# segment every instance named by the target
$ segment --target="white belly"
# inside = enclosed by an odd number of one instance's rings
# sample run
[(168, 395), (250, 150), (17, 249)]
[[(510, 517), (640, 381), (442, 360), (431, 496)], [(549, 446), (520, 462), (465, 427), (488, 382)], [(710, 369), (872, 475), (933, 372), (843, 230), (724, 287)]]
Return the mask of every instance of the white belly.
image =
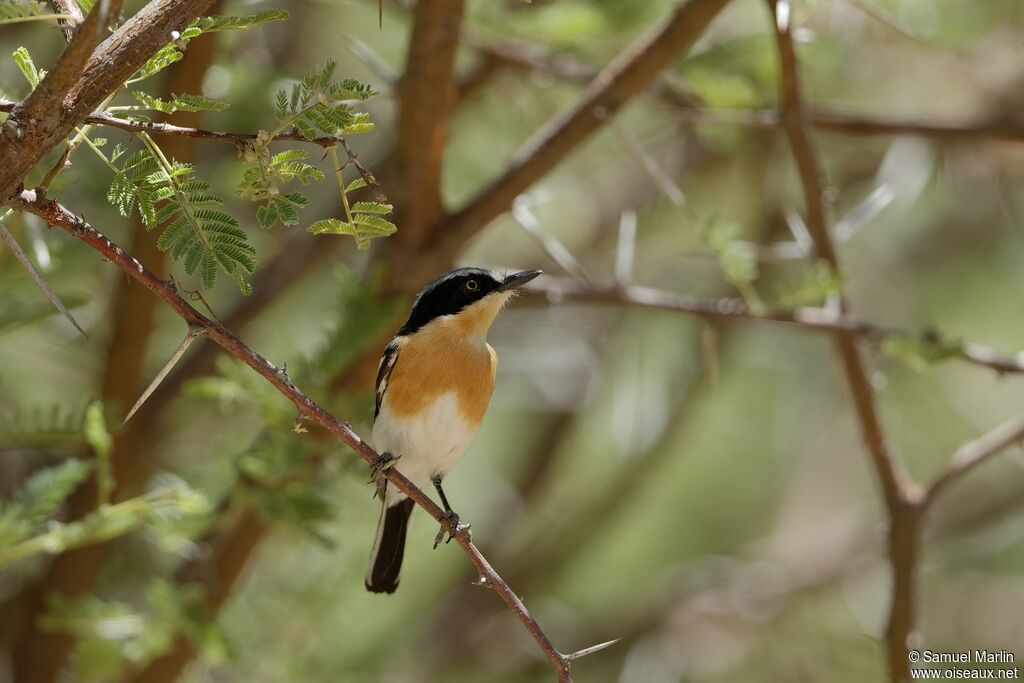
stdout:
[[(455, 393), (446, 393), (438, 398), (433, 404), (414, 418), (397, 418), (389, 408), (386, 395), (374, 424), (373, 432), (374, 444), (378, 452), (386, 452), (398, 458), (395, 467), (413, 483), (432, 497), (432, 477), (444, 476), (467, 451), (475, 435), (475, 428), (470, 427), (458, 410)], [(393, 486), (387, 488), (386, 505), (391, 506), (406, 497)]]

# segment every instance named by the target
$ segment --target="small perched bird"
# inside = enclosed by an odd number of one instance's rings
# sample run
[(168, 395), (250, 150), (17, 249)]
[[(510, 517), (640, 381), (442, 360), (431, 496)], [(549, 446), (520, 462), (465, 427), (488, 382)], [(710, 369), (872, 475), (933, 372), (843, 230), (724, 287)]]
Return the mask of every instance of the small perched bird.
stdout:
[[(504, 276), (483, 268), (460, 268), (443, 274), (427, 285), (415, 300), (409, 318), (383, 352), (376, 379), (376, 403), (373, 439), (382, 459), (377, 468), (377, 474), (392, 466), (422, 490), (433, 483), (454, 529), (460, 527), (458, 515), (452, 510), (441, 486), (442, 479), (468, 449), (482, 421), (492, 394), (497, 363), (497, 355), (485, 338), (497, 314), (518, 288), (542, 274), (539, 270), (523, 271)], [(392, 594), (398, 586), (408, 524), (415, 503), (382, 477), (377, 478), (383, 507), (365, 581), (367, 590)], [(444, 535), (444, 525), (435, 540), (435, 548)]]

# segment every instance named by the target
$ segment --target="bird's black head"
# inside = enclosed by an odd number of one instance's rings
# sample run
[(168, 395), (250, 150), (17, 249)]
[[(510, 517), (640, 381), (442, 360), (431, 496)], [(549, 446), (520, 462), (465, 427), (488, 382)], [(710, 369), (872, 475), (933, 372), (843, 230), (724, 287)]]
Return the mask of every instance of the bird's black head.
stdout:
[(400, 335), (412, 334), (439, 316), (454, 315), (471, 305), (488, 297), (513, 290), (538, 276), (542, 271), (536, 270), (517, 272), (504, 277), (487, 269), (472, 267), (452, 270), (437, 277), (422, 290), (415, 300), (409, 318), (398, 333)]

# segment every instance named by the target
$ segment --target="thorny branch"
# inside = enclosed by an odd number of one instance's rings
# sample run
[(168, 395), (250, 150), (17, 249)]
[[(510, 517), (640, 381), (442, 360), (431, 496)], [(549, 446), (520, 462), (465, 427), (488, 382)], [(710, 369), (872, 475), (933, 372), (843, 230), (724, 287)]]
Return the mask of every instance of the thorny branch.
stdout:
[[(38, 215), (50, 225), (60, 227), (98, 252), (159, 297), (193, 329), (202, 329), (211, 340), (262, 376), (295, 405), (301, 413), (343, 442), (370, 465), (378, 461), (379, 455), (354, 432), (349, 424), (338, 420), (294, 385), (284, 370), (273, 365), (222, 326), (203, 315), (182, 298), (171, 284), (161, 279), (85, 221), (54, 201), (38, 196), (34, 190), (23, 191), (11, 201), (11, 207)], [(560, 653), (528, 611), (523, 603), (471, 541), (468, 533), (452, 525), (442, 509), (393, 467), (385, 475), (390, 482), (412, 499), (438, 522), (447, 527), (479, 572), (480, 583), (493, 589), (512, 611), (544, 652), (562, 682), (570, 682), (569, 665), (575, 655)]]
[[(858, 319), (849, 314), (822, 307), (807, 307), (784, 311), (758, 311), (752, 309), (741, 299), (704, 299), (638, 285), (616, 286), (604, 288), (591, 286), (573, 279), (548, 276), (540, 282), (536, 281), (527, 286), (526, 291), (545, 295), (554, 302), (563, 298), (598, 303), (646, 307), (693, 315), (710, 322), (718, 321), (743, 320), (772, 322), (825, 333), (853, 335), (875, 344), (894, 338), (919, 339), (926, 343), (941, 345), (946, 342), (935, 332), (930, 330), (920, 333)], [(1024, 373), (1024, 352), (1012, 357), (999, 354), (990, 347), (967, 341), (949, 352), (952, 357), (974, 365), (991, 369), (998, 373)]]
[(15, 194), (18, 185), (41, 158), (63, 140), (71, 130), (96, 109), (161, 47), (169, 42), (172, 31), (179, 30), (208, 9), (215, 0), (152, 0), (100, 45), (96, 46), (109, 20), (120, 12), (120, 0), (97, 1), (54, 67), (25, 100), (16, 106), (3, 126), (5, 142), (0, 148), (0, 199), (7, 200)]
[[(909, 679), (908, 641), (914, 627), (915, 611), (915, 574), (920, 546), (921, 492), (903, 471), (901, 466), (888, 449), (875, 402), (869, 374), (853, 335), (842, 330), (835, 333), (836, 348), (851, 392), (863, 439), (881, 487), (889, 519), (888, 538), (889, 561), (892, 569), (892, 591), (886, 637), (890, 678), (893, 682)], [(805, 197), (807, 227), (811, 235), (817, 256), (835, 272), (840, 273), (839, 262), (829, 229), (822, 177), (813, 143), (807, 131), (807, 121), (802, 98), (797, 59), (791, 31), (790, 8), (787, 0), (768, 0), (773, 20), (780, 65), (779, 85), (784, 125)], [(841, 313), (845, 313), (845, 303), (840, 297), (836, 302)]]
[[(230, 143), (242, 147), (257, 141), (258, 135), (250, 133), (232, 133), (193, 127), (178, 126), (170, 123), (122, 119), (103, 112), (96, 112), (82, 119), (86, 123), (114, 128), (136, 133), (144, 132), (165, 135), (174, 135)], [(364, 167), (343, 136), (325, 136), (309, 139), (296, 130), (291, 130), (274, 136), (271, 141), (299, 141), (317, 145), (326, 150), (339, 144), (345, 149), (349, 164), (353, 165), (367, 184), (373, 187), (380, 184), (370, 171)], [(0, 99), (0, 112), (12, 112), (19, 104), (9, 101)]]

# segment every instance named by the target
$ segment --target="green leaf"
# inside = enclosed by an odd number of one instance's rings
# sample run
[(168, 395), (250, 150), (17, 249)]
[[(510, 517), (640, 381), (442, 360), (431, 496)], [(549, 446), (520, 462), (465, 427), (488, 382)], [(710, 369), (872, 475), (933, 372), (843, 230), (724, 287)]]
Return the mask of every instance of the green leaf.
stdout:
[(136, 73), (130, 80), (130, 82), (136, 82), (150, 77), (183, 58), (182, 54), (174, 43), (168, 43), (154, 54)]
[(161, 112), (170, 114), (179, 111), (195, 112), (200, 111), (222, 111), (230, 107), (227, 103), (198, 95), (185, 94), (179, 95), (173, 95), (169, 102), (140, 91), (133, 91), (133, 96), (145, 107)]
[(41, 79), (41, 75), (35, 66), (33, 61), (27, 49), (23, 47), (19, 47), (12, 55), (14, 60), (31, 87), (35, 88)]
[(109, 503), (114, 484), (110, 458), (113, 446), (113, 439), (107, 428), (103, 412), (102, 402), (94, 401), (86, 408), (83, 430), (87, 442), (92, 448), (96, 455), (97, 461), (97, 477), (100, 503), (105, 504)]
[(116, 174), (107, 192), (107, 199), (118, 211), (123, 216), (129, 216), (137, 198), (138, 192), (136, 185), (129, 181), (124, 171)]
[(359, 229), (360, 236), (382, 237), (388, 236), (397, 232), (397, 227), (391, 222), (376, 215), (364, 214), (353, 214), (353, 220)]
[(391, 213), (393, 209), (393, 205), (376, 202), (367, 202), (356, 202), (350, 209), (355, 213), (363, 213), (383, 215), (387, 215)]
[(194, 21), (191, 26), (199, 28), (204, 33), (209, 33), (227, 30), (243, 29), (290, 18), (288, 11), (277, 9), (270, 9), (250, 16), (221, 16), (203, 17)]
[(279, 214), (275, 202), (257, 207), (256, 215), (258, 224), (261, 228), (268, 229), (273, 227), (279, 220)]
[(341, 128), (342, 134), (347, 135), (367, 133), (373, 131), (375, 128), (375, 124), (368, 122), (363, 122), (361, 123), (356, 123), (342, 127)]
[(83, 431), (87, 442), (100, 457), (108, 457), (112, 451), (113, 439), (107, 428), (103, 414), (103, 408), (100, 402), (94, 401), (86, 409)]
[(787, 310), (803, 306), (821, 305), (829, 296), (842, 293), (843, 282), (840, 274), (821, 261), (804, 274), (802, 281), (793, 289), (781, 297), (776, 303), (776, 307)]
[(367, 187), (366, 181), (361, 177), (359, 177), (352, 181), (346, 186), (345, 191), (347, 192), (351, 192), (355, 190)]
[(918, 336), (896, 336), (885, 339), (880, 346), (882, 352), (891, 357), (904, 363), (913, 370), (920, 372), (926, 370), (930, 366), (954, 358), (961, 357), (964, 352), (963, 341), (956, 339), (948, 339), (943, 337), (935, 331), (928, 331)]
[[(218, 268), (229, 274), (236, 281), (243, 292), (251, 291), (251, 286), (241, 278), (244, 273), (251, 273), (256, 266), (255, 250), (248, 242), (248, 237), (235, 218), (219, 208), (224, 203), (211, 189), (210, 184), (195, 175), (192, 165), (158, 159), (147, 147), (127, 157), (108, 194), (112, 203), (124, 212), (130, 212), (136, 201), (147, 227), (163, 227), (156, 244), (160, 250), (169, 252), (172, 260), (184, 260), (185, 273), (198, 275), (205, 287), (215, 286)], [(142, 94), (141, 100), (147, 101), (148, 96)]]
[(307, 231), (313, 234), (324, 234), (355, 235), (354, 229), (347, 223), (337, 219), (330, 218), (316, 221), (307, 228)]
[(29, 478), (22, 490), (17, 493), (14, 500), (21, 510), (24, 517), (32, 528), (36, 528), (56, 513), (67, 498), (78, 486), (84, 482), (94, 467), (91, 462), (75, 458), (66, 460), (58, 465), (38, 471)]
[(45, 3), (35, 0), (0, 0), (0, 24), (18, 23), (24, 21), (48, 19), (55, 19), (53, 12)]

